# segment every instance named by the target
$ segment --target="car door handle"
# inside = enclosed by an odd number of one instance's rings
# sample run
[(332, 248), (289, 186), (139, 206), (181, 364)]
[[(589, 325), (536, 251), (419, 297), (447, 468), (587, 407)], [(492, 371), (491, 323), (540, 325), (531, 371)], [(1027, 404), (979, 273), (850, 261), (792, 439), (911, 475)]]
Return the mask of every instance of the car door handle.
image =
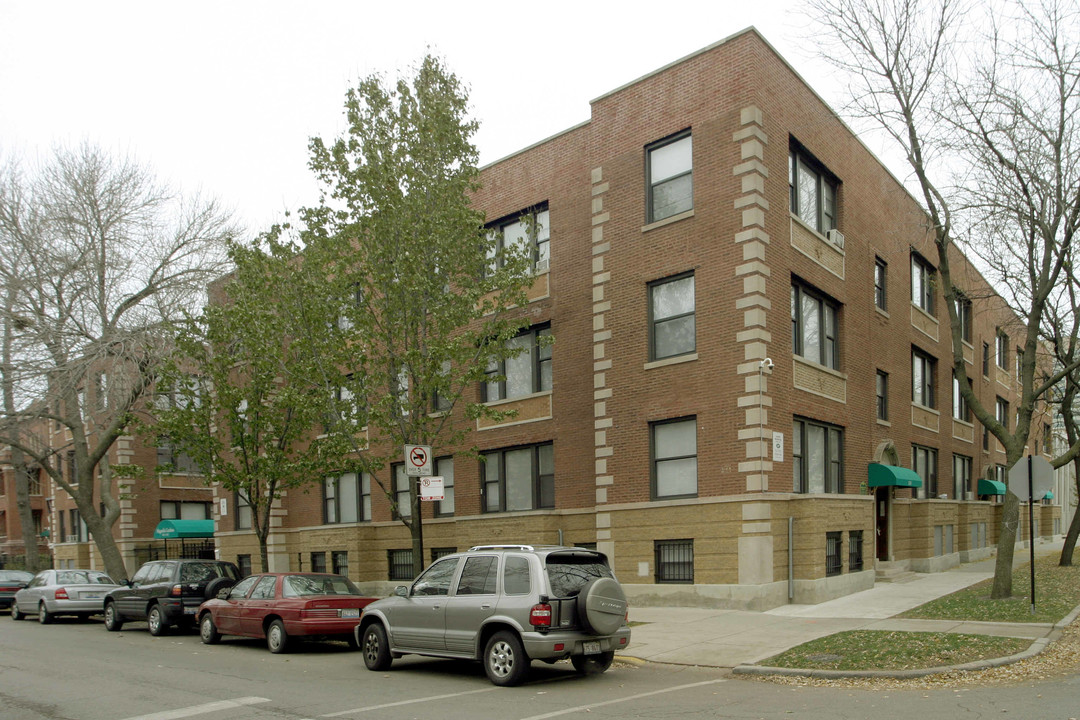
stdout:
[(489, 603), (484, 603), (481, 605), (481, 609), (489, 609), (491, 608), (491, 604)]
[(433, 605), (432, 608), (433, 611), (438, 610), (441, 608), (441, 605)]

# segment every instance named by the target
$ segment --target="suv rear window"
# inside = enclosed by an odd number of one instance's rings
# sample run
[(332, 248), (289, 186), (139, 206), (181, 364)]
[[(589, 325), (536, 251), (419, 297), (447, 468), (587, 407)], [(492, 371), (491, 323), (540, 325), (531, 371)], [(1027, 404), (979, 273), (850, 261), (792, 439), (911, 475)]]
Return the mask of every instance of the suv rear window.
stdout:
[(561, 598), (577, 596), (583, 587), (591, 581), (598, 578), (612, 578), (613, 574), (601, 555), (593, 553), (560, 553), (548, 555), (546, 559), (547, 572), (553, 596)]
[(184, 563), (181, 568), (180, 582), (185, 583), (198, 583), (207, 582), (218, 577), (226, 577), (234, 579), (238, 579), (230, 566), (218, 563)]

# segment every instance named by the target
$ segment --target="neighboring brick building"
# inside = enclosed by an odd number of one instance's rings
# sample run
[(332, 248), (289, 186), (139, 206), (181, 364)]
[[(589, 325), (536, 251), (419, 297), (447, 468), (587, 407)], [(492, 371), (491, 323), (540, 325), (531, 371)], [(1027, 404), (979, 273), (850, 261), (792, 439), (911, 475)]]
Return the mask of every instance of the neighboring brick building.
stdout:
[[(1001, 511), (980, 479), (995, 477), (1006, 455), (953, 396), (947, 311), (935, 278), (936, 253), (917, 202), (755, 30), (747, 30), (595, 99), (590, 120), (486, 167), (476, 202), (510, 242), (520, 230), (521, 213), (535, 213), (542, 228), (533, 239), (538, 274), (529, 308), (533, 335), (549, 332), (556, 338), (551, 349), (534, 348), (507, 370), (507, 384), (476, 389), (482, 398), (519, 411), (511, 422), (480, 425), (470, 439), (487, 459), (486, 464), (438, 447), (439, 473), (453, 478), (453, 500), (425, 506), (425, 547), (433, 552), (491, 542), (594, 544), (608, 553), (633, 602), (768, 608), (792, 601), (815, 602), (872, 586), (877, 568), (942, 569), (992, 553)], [(409, 575), (409, 536), (370, 477), (347, 474), (307, 493), (292, 491), (277, 504), (271, 541), (271, 569), (339, 568), (374, 591)], [(972, 302), (965, 304), (967, 366), (981, 400), (1015, 423), (1018, 322), (967, 260), (957, 255), (953, 274)], [(226, 516), (218, 516), (218, 545), (224, 559), (258, 557), (258, 547), (233, 499), (226, 498)], [(1040, 531), (1057, 530), (1058, 506), (1039, 506)]]

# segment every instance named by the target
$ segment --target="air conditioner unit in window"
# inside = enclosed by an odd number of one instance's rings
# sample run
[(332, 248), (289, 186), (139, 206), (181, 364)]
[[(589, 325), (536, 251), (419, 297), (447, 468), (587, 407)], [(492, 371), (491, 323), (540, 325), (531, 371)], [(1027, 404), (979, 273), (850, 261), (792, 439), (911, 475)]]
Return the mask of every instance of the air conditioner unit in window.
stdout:
[(546, 258), (541, 260), (537, 261), (535, 268), (535, 273), (541, 273), (549, 271), (549, 259)]
[(834, 228), (827, 231), (827, 239), (841, 249), (844, 247), (844, 235), (838, 230)]

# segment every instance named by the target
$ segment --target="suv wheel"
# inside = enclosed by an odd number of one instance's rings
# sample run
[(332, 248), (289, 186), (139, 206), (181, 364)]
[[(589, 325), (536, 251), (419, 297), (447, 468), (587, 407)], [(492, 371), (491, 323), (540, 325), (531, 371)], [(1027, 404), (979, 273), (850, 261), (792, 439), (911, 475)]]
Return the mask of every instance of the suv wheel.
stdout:
[(268, 648), (272, 653), (277, 654), (288, 652), (289, 637), (281, 620), (274, 620), (268, 628), (266, 637)]
[(582, 675), (598, 675), (603, 673), (611, 666), (614, 656), (614, 652), (611, 651), (602, 653), (590, 655), (576, 655), (571, 657), (571, 662), (574, 668)]
[(221, 635), (214, 624), (212, 616), (210, 612), (205, 612), (202, 617), (199, 625), (199, 629), (201, 641), (205, 644), (215, 644), (220, 641)]
[(522, 643), (514, 632), (504, 630), (496, 633), (488, 640), (484, 654), (484, 665), (485, 671), (490, 681), (497, 686), (512, 686), (520, 684), (526, 677), (529, 667), (529, 659), (525, 653)]
[(364, 629), (360, 645), (362, 649), (365, 665), (371, 671), (381, 671), (389, 669), (392, 662), (392, 657), (389, 651), (388, 642), (385, 630), (379, 622), (373, 622)]
[(165, 619), (160, 605), (156, 604), (150, 608), (147, 617), (147, 621), (150, 634), (154, 636), (160, 636), (165, 635), (168, 629), (168, 624)]
[(44, 625), (52, 623), (53, 619), (53, 615), (48, 610), (44, 602), (39, 605), (38, 616), (38, 620), (40, 624)]
[(114, 602), (107, 602), (104, 608), (104, 625), (107, 630), (113, 632), (120, 631), (124, 621), (116, 609)]

